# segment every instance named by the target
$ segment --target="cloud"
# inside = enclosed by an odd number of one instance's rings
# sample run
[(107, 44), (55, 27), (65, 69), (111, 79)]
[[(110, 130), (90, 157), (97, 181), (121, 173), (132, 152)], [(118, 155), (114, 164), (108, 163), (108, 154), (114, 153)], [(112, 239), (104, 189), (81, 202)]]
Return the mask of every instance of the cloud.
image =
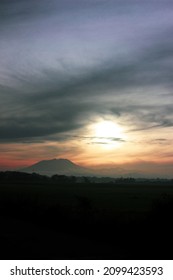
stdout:
[[(55, 137), (59, 141), (67, 140), (67, 136), (86, 128), (84, 127), (98, 116), (113, 115), (122, 123), (125, 119), (130, 130), (142, 131), (159, 127), (172, 127), (173, 123), (172, 104), (172, 69), (173, 54), (172, 25), (170, 18), (169, 6), (167, 2), (161, 4), (151, 1), (149, 6), (132, 1), (134, 9), (127, 0), (123, 5), (121, 1), (99, 1), (77, 1), (49, 1), (36, 1), (1, 1), (1, 10), (3, 27), (0, 31), (6, 43), (2, 44), (2, 53), (6, 55), (0, 70), (1, 85), (0, 90), (1, 105), (0, 142), (41, 141), (46, 141)], [(13, 34), (5, 32), (14, 20), (17, 25), (13, 27), (18, 32)], [(165, 12), (165, 19), (158, 21), (161, 27), (156, 30), (158, 15)], [(32, 23), (33, 18), (37, 22), (34, 30)], [(147, 14), (150, 7), (153, 14)], [(140, 18), (139, 27), (135, 24)], [(29, 20), (29, 24), (22, 24)], [(105, 21), (101, 20), (103, 14)], [(57, 20), (53, 15), (57, 16)]]
[[(147, 130), (155, 128), (169, 127), (173, 127), (173, 120), (172, 105), (165, 104), (161, 105), (162, 104), (152, 105), (147, 104), (143, 105), (139, 104), (140, 105), (133, 105), (129, 104), (128, 106), (125, 102), (124, 106), (120, 105), (115, 108), (111, 108), (111, 112), (116, 115), (119, 116), (123, 117), (127, 119), (129, 118), (129, 123), (133, 124), (132, 130)], [(162, 98), (159, 102), (161, 103)]]

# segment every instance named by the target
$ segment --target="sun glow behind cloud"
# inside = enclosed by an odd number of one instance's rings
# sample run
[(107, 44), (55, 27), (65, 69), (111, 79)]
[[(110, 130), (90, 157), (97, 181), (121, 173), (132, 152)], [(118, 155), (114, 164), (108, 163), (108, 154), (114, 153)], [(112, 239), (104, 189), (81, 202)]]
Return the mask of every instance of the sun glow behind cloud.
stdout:
[(123, 129), (114, 122), (109, 120), (103, 120), (95, 123), (91, 126), (91, 133), (93, 136), (93, 140), (91, 143), (96, 145), (100, 145), (103, 147), (101, 148), (111, 149), (118, 148), (125, 140), (124, 141), (124, 136), (122, 130)]

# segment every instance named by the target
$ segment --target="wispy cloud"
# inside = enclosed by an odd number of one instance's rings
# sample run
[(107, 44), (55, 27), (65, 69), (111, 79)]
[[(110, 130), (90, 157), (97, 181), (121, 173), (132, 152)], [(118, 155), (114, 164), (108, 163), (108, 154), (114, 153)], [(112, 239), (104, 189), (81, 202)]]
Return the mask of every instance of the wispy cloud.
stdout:
[[(54, 141), (60, 144), (67, 141), (72, 144), (75, 135), (77, 135), (76, 141), (96, 143), (106, 143), (105, 139), (114, 142), (132, 143), (136, 136), (138, 142), (146, 135), (152, 134), (153, 139), (167, 139), (166, 133), (172, 129), (173, 123), (173, 100), (172, 96), (173, 76), (173, 41), (172, 37), (173, 17), (173, 4), (169, 1), (135, 1), (92, 0), (34, 1), (9, 0), (0, 2), (0, 62), (0, 96), (1, 100), (0, 109), (0, 143), (38, 143), (43, 144), (49, 141)], [(104, 119), (108, 115), (123, 127), (128, 135), (134, 135), (133, 139), (119, 138), (107, 138), (99, 139), (86, 134), (87, 126), (99, 118)], [(158, 140), (158, 142), (166, 145), (166, 141)]]

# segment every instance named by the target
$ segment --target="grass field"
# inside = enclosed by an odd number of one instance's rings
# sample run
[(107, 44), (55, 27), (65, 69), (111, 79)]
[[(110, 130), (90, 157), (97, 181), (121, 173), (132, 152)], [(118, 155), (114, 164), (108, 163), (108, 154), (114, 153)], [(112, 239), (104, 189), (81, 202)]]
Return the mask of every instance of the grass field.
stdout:
[(1, 231), (0, 235), (1, 247), (1, 259), (167, 259), (172, 258), (171, 248), (173, 250), (172, 235), (173, 195), (172, 184), (155, 183), (115, 184), (74, 183), (70, 184), (44, 182), (32, 182), (22, 181), (18, 182), (9, 180), (1, 183), (0, 190), (0, 211)]

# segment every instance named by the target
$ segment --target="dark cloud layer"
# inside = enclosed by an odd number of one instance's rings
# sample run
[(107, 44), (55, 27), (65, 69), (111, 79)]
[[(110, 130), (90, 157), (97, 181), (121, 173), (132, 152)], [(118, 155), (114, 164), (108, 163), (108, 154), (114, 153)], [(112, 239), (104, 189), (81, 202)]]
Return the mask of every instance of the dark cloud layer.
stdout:
[[(40, 138), (47, 140), (54, 135), (62, 141), (64, 133), (69, 134), (83, 128), (97, 116), (113, 115), (122, 122), (124, 117), (131, 130), (142, 130), (157, 127), (173, 127), (172, 100), (173, 50), (172, 30), (173, 22), (170, 16), (170, 9), (172, 5), (170, 2), (150, 1), (139, 5), (138, 1), (124, 1), (124, 5), (121, 1), (75, 1), (2, 1), (0, 5), (1, 21), (1, 26), (0, 30), (7, 48), (1, 42), (0, 47), (7, 59), (0, 68), (0, 93), (1, 103), (0, 142), (22, 141), (31, 139), (33, 142)], [(37, 21), (36, 28), (40, 35), (36, 38), (35, 31), (31, 30), (33, 20)], [(100, 52), (106, 56), (97, 55), (96, 50), (100, 48), (100, 40), (104, 44)], [(16, 30), (16, 35), (9, 32), (9, 25), (13, 23), (12, 30)], [(102, 34), (101, 29), (104, 24), (101, 19), (102, 14), (106, 20)], [(140, 19), (139, 28), (135, 26), (138, 19)], [(93, 34), (97, 32), (98, 27), (98, 37), (94, 38)], [(55, 31), (53, 26), (51, 16), (55, 23)], [(147, 14), (149, 10), (153, 11), (153, 19), (151, 13)], [(164, 20), (158, 17), (163, 13)], [(26, 31), (29, 38), (23, 37)], [(46, 46), (42, 45), (44, 37)], [(116, 12), (114, 17), (112, 9)], [(70, 29), (69, 23), (74, 27)], [(84, 19), (80, 20), (83, 14)], [(68, 40), (72, 43), (68, 45)], [(19, 45), (20, 53), (17, 49)], [(64, 140), (68, 136), (64, 135)], [(18, 33), (19, 28), (22, 32)], [(74, 14), (78, 16), (73, 18)], [(163, 22), (162, 26), (159, 21)]]

